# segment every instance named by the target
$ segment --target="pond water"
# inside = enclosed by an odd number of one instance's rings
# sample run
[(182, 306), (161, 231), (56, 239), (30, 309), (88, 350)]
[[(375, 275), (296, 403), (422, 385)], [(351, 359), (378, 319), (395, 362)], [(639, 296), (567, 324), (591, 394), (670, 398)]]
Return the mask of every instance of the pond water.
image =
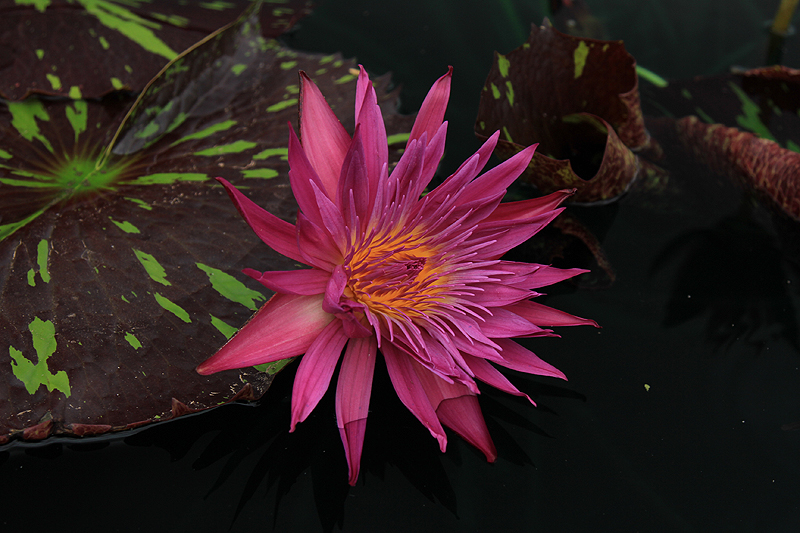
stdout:
[[(377, 370), (360, 478), (355, 488), (346, 485), (346, 466), (335, 422), (332, 389), (308, 420), (289, 435), (289, 404), (294, 367), (282, 372), (258, 404), (236, 404), (120, 435), (86, 440), (52, 438), (39, 444), (14, 443), (0, 452), (0, 525), (9, 532), (51, 521), (53, 527), (111, 531), (465, 531), (661, 531), (800, 532), (800, 363), (798, 258), (785, 251), (765, 209), (754, 206), (742, 190), (698, 167), (675, 166), (666, 192), (634, 191), (609, 206), (570, 208), (597, 234), (616, 276), (613, 284), (592, 290), (564, 284), (547, 292), (546, 304), (599, 322), (602, 328), (561, 328), (562, 338), (522, 341), (569, 377), (566, 383), (508, 371), (511, 381), (535, 400), (539, 407), (485, 387), (479, 399), (499, 453), (495, 464), (487, 464), (482, 454), (451, 433), (444, 455), (427, 432), (399, 402), (381, 365)], [(507, 52), (524, 42), (530, 22), (540, 22), (546, 2), (381, 2), (328, 0), (283, 40), (293, 48), (355, 57), (376, 75), (389, 71), (402, 90), (402, 111), (416, 111), (432, 81), (454, 65), (447, 148), (441, 171), (446, 176), (481, 144), (472, 134), (480, 93), (495, 50)], [(763, 62), (767, 23), (778, 2), (602, 1), (588, 2), (609, 38), (622, 39), (639, 64), (669, 79), (724, 73), (731, 64), (754, 68)], [(789, 39), (784, 64), (800, 68), (800, 39)]]

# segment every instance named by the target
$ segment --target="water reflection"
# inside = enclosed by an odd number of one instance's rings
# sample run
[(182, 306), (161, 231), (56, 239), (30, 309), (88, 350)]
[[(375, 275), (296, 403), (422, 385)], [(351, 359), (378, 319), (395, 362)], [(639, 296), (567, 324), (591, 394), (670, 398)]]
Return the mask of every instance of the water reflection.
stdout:
[[(455, 445), (460, 438), (448, 430), (449, 448), (446, 454), (441, 453), (435, 440), (397, 399), (380, 357), (375, 375), (369, 420), (362, 459), (362, 477), (355, 489), (346, 484), (347, 468), (334, 415), (334, 395), (327, 394), (309, 418), (298, 426), (295, 433), (289, 433), (291, 389), (296, 365), (289, 367), (275, 381), (265, 396), (242, 416), (193, 416), (149, 428), (126, 438), (125, 443), (132, 446), (162, 448), (168, 452), (172, 461), (193, 457), (192, 468), (199, 472), (223, 464), (204, 497), (219, 496), (227, 492), (237, 494), (235, 508), (231, 511), (230, 527), (234, 526), (250, 501), (272, 515), (272, 527), (276, 525), (282, 505), (302, 476), (310, 476), (317, 517), (324, 531), (344, 528), (348, 495), (377, 480), (386, 481), (392, 469), (401, 473), (413, 489), (433, 504), (445, 508), (457, 519), (459, 510), (455, 491), (445, 467), (445, 461), (461, 466), (463, 453), (481, 454), (470, 447)], [(549, 398), (571, 398), (584, 400), (583, 396), (557, 383), (541, 383), (516, 372), (509, 372), (511, 380), (539, 404), (537, 409), (522, 399), (484, 388), (480, 398), (481, 406), (501, 460), (518, 465), (533, 465), (532, 458), (505, 427), (514, 426), (544, 438), (551, 437), (529, 417), (536, 410), (553, 413), (547, 406)], [(199, 442), (207, 442), (199, 451), (191, 449)], [(257, 501), (256, 495), (266, 492), (265, 501)], [(226, 406), (221, 409), (245, 408), (241, 406)]]
[(664, 321), (665, 326), (675, 326), (707, 313), (705, 335), (717, 350), (726, 350), (735, 342), (747, 343), (760, 351), (771, 341), (782, 338), (799, 350), (797, 312), (794, 299), (796, 292), (785, 256), (775, 236), (753, 220), (749, 209), (742, 209), (735, 215), (722, 219), (712, 227), (693, 230), (679, 236), (671, 241), (651, 265), (651, 274), (658, 274), (673, 262), (678, 262)]

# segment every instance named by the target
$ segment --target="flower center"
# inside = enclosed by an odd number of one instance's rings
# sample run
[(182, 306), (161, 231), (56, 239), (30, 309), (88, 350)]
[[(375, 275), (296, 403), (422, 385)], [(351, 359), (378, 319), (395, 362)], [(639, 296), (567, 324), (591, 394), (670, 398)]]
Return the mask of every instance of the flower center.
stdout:
[(374, 314), (397, 320), (419, 319), (424, 318), (448, 302), (448, 277), (443, 271), (446, 266), (440, 252), (424, 238), (410, 231), (367, 240), (348, 254), (344, 266), (348, 279), (348, 284), (345, 292), (348, 297), (364, 305)]

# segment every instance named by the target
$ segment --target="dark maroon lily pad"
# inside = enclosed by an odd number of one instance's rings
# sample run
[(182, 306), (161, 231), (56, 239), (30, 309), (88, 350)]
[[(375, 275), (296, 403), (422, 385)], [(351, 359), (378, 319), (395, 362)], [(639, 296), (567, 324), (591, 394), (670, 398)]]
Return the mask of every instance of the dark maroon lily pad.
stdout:
[[(90, 98), (100, 96), (117, 89), (138, 91), (168, 63), (184, 50), (212, 32), (235, 20), (251, 2), (244, 0), (197, 2), (170, 0), (131, 2), (115, 0), (45, 0), (34, 2), (14, 2), (0, 11), (0, 97), (17, 101), (32, 93)], [(279, 36), (309, 11), (307, 0), (266, 0), (261, 19), (264, 37), (271, 38)]]
[[(297, 69), (303, 69), (314, 78), (345, 125), (352, 128), (356, 78), (353, 61), (294, 52), (260, 36), (257, 11), (248, 12), (239, 22), (182, 55), (148, 87), (123, 123), (126, 110), (133, 102), (116, 93), (101, 101), (28, 99), (0, 106), (0, 366), (0, 442), (16, 437), (39, 439), (54, 433), (84, 435), (124, 429), (242, 398), (258, 398), (269, 385), (270, 375), (252, 368), (205, 376), (196, 375), (195, 366), (216, 351), (268, 296), (261, 286), (239, 273), (241, 268), (288, 269), (299, 266), (265, 247), (248, 229), (213, 176), (223, 176), (268, 210), (292, 222), (297, 208), (287, 181), (287, 122), (296, 119)], [(385, 92), (389, 81), (383, 77), (376, 84), (392, 133), (410, 130), (410, 120), (393, 115), (397, 94)]]
[(685, 149), (683, 153), (668, 153), (668, 158), (682, 158), (687, 153), (695, 160), (705, 164), (718, 174), (732, 178), (754, 192), (774, 210), (796, 221), (800, 219), (800, 110), (800, 71), (781, 67), (769, 67), (735, 74), (675, 82), (664, 88), (648, 88), (645, 99), (647, 108), (654, 114), (683, 118), (664, 118), (650, 121), (651, 128), (659, 138), (674, 140)]
[(542, 27), (534, 26), (527, 42), (507, 55), (497, 54), (482, 94), (475, 132), (484, 138), (499, 129), (503, 132), (496, 153), (502, 158), (509, 157), (524, 147), (539, 142), (539, 148), (524, 176), (544, 193), (564, 188), (579, 189), (572, 201), (586, 203), (610, 201), (625, 192), (637, 176), (640, 164), (637, 154), (647, 150), (656, 159), (660, 154), (645, 128), (640, 106), (635, 62), (619, 41), (603, 41), (566, 35), (554, 30), (546, 20)]

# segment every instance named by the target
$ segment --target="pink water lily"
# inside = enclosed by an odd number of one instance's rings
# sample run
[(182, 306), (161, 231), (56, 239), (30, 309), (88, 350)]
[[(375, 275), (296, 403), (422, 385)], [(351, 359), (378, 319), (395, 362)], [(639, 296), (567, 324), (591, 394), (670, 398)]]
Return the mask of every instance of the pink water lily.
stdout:
[(376, 358), (381, 353), (398, 397), (438, 441), (443, 452), (448, 441), (443, 426), (448, 426), (494, 461), (497, 454), (478, 405), (476, 379), (513, 395), (524, 396), (494, 365), (538, 375), (567, 379), (562, 373), (510, 338), (554, 335), (550, 326), (596, 324), (592, 322), (531, 301), (537, 290), (585, 271), (501, 260), (501, 255), (533, 236), (560, 213), (559, 205), (573, 192), (566, 190), (531, 200), (501, 203), (506, 189), (527, 166), (536, 146), (530, 147), (478, 177), (498, 141), (497, 133), (438, 187), (423, 196), (443, 154), (447, 124), (443, 119), (449, 97), (452, 69), (434, 83), (421, 108), (400, 161), (390, 170), (386, 132), (373, 86), (362, 67), (357, 83), (354, 134), (350, 137), (312, 81), (301, 71), (300, 140), (290, 127), (288, 154), (291, 186), (300, 208), (295, 226), (261, 209), (224, 179), (219, 179), (245, 220), (267, 246), (311, 268), (292, 271), (259, 272), (248, 268), (244, 272), (276, 293), (226, 345), (196, 369), (201, 374), (266, 363), (302, 355), (292, 391), (291, 430), (308, 416), (323, 396), (341, 359), (335, 401), (336, 416), (349, 468), (349, 482), (354, 485), (358, 476)]

